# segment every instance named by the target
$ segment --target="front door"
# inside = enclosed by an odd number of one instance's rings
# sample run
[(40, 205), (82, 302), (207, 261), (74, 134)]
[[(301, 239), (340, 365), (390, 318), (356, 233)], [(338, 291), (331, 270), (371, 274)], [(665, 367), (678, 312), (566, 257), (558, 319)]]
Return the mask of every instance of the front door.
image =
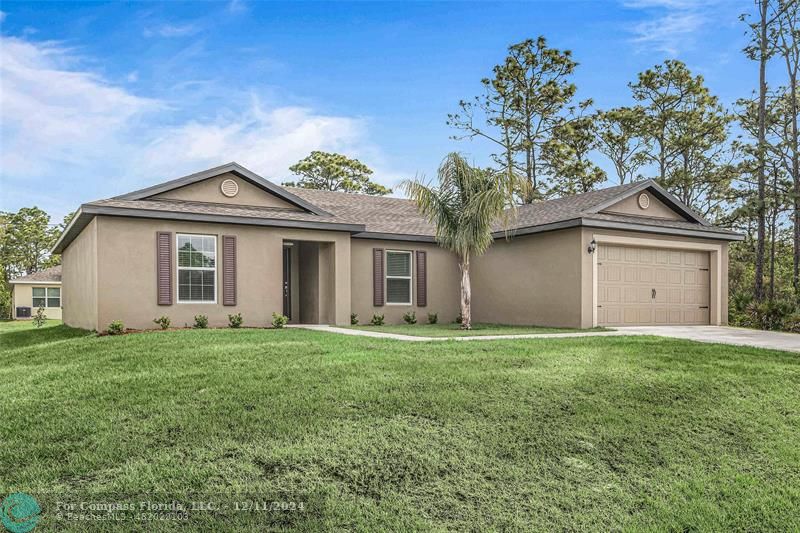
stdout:
[(284, 246), (283, 249), (283, 314), (290, 319), (292, 318), (291, 311), (291, 247)]

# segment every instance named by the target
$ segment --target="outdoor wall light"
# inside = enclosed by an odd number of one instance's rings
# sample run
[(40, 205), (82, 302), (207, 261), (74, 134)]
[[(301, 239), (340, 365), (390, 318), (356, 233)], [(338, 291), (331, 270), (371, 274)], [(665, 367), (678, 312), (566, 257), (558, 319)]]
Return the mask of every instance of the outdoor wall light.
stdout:
[(588, 248), (587, 250), (589, 254), (593, 254), (596, 250), (597, 244), (595, 240), (593, 239), (589, 244)]

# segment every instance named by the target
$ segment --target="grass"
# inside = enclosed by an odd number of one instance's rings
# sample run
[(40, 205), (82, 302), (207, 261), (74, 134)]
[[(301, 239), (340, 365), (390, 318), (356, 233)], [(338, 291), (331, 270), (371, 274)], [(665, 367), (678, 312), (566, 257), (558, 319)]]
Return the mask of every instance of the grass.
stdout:
[(3, 385), (0, 419), (0, 494), (23, 490), (38, 498), (44, 509), (41, 529), (87, 530), (87, 522), (55, 522), (54, 501), (231, 501), (235, 499), (303, 502), (305, 510), (277, 512), (191, 511), (188, 523), (92, 522), (91, 530), (260, 530), (297, 528), (303, 530), (622, 530), (639, 531), (800, 530), (800, 358), (796, 354), (650, 337), (622, 337), (415, 343), (296, 330), (193, 330), (99, 337), (58, 325), (42, 330), (0, 324), (0, 381)]
[(459, 323), (438, 323), (436, 324), (409, 324), (374, 326), (370, 325), (346, 326), (351, 329), (355, 329), (414, 336), (439, 337), (474, 336), (499, 335), (541, 334), (564, 333), (586, 331), (606, 331), (606, 328), (596, 328), (589, 330), (584, 330), (568, 328), (559, 328), (532, 326), (520, 326), (496, 324), (473, 323), (471, 330), (462, 330)]

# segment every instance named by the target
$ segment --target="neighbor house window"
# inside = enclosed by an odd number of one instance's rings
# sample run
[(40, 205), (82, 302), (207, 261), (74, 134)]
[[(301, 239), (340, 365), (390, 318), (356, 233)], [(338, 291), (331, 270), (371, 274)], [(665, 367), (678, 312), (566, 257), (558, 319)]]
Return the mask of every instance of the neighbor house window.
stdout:
[(201, 302), (216, 303), (216, 236), (177, 234), (178, 266), (178, 303), (184, 303)]
[(389, 304), (398, 304), (411, 305), (412, 301), (412, 252), (408, 251), (387, 251), (386, 256), (386, 302)]
[(39, 307), (56, 308), (61, 307), (60, 288), (56, 287), (45, 288), (43, 287), (32, 287), (32, 307), (39, 308)]

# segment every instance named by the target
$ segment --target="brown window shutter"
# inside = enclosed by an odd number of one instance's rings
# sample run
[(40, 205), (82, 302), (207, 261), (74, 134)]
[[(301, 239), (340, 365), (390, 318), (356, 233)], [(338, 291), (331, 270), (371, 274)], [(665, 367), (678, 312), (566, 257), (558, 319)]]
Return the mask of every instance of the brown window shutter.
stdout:
[(222, 279), (223, 305), (228, 306), (235, 306), (237, 303), (237, 294), (236, 277), (237, 273), (236, 242), (236, 236), (222, 235), (223, 260), (222, 271)]
[(427, 276), (426, 251), (420, 250), (416, 250), (416, 278), (417, 306), (424, 307), (427, 305)]
[(173, 292), (172, 285), (172, 272), (173, 268), (172, 247), (172, 232), (157, 232), (157, 305), (172, 305)]
[(384, 305), (384, 250), (379, 248), (373, 248), (373, 305), (379, 307)]

